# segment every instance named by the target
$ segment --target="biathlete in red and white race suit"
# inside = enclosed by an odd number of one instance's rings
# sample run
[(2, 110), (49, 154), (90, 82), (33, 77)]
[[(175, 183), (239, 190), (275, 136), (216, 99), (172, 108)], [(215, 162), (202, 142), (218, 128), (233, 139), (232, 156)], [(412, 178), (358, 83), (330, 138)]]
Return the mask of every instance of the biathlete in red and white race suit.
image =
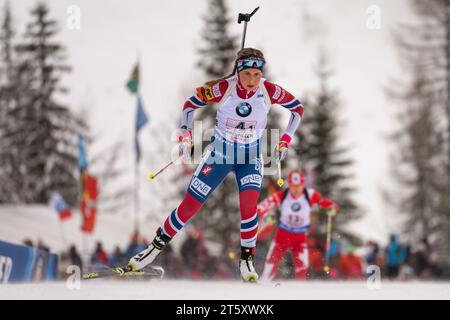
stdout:
[(290, 171), (288, 179), (289, 188), (275, 193), (263, 201), (258, 206), (258, 215), (265, 220), (274, 219), (272, 209), (279, 208), (279, 212), (280, 216), (277, 220), (277, 230), (275, 234), (274, 239), (270, 246), (266, 259), (262, 279), (265, 280), (272, 280), (276, 275), (279, 266), (287, 250), (291, 250), (293, 259), (295, 277), (298, 279), (305, 279), (309, 265), (307, 242), (306, 243), (310, 222), (311, 209), (316, 204), (321, 208), (326, 209), (326, 213), (333, 216), (338, 212), (339, 206), (335, 203), (324, 197), (318, 192), (310, 188), (305, 188), (305, 177), (303, 173), (298, 170)]
[(209, 146), (191, 180), (184, 198), (178, 207), (174, 209), (159, 229), (155, 238), (148, 248), (135, 256), (129, 262), (128, 269), (138, 270), (151, 263), (161, 251), (164, 245), (172, 239), (194, 215), (216, 188), (230, 172), (234, 172), (239, 192), (241, 219), (240, 233), (241, 239), (241, 248), (240, 271), (244, 281), (256, 281), (258, 277), (253, 264), (258, 225), (258, 219), (256, 209), (263, 176), (263, 163), (260, 146), (260, 139), (266, 126), (271, 104), (278, 104), (291, 111), (291, 115), (288, 126), (275, 149), (277, 160), (286, 158), (289, 144), (295, 131), (300, 123), (303, 112), (303, 107), (300, 101), (281, 87), (262, 78), (262, 73), (265, 62), (262, 52), (255, 49), (247, 48), (239, 51), (235, 64), (237, 75), (218, 80), (214, 84), (197, 88), (197, 93), (185, 102), (182, 114), (182, 124), (180, 134), (181, 153), (189, 156), (192, 143), (192, 134), (193, 114), (195, 110), (206, 108), (213, 103), (217, 103), (217, 113), (214, 132)]

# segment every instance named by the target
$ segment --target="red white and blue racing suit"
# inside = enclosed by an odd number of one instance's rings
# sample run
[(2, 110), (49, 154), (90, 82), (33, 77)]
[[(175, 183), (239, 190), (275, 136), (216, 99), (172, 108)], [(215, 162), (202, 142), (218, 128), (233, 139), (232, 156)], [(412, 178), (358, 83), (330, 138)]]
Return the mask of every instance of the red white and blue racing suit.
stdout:
[(230, 172), (234, 171), (239, 191), (241, 218), (241, 226), (240, 231), (242, 247), (255, 248), (258, 225), (257, 203), (261, 187), (263, 174), (263, 164), (260, 146), (260, 139), (267, 123), (267, 118), (271, 104), (278, 104), (291, 111), (291, 116), (288, 126), (281, 139), (289, 143), (301, 120), (303, 109), (301, 102), (281, 87), (264, 79), (260, 83), (255, 89), (248, 91), (241, 85), (237, 77), (231, 77), (208, 87), (201, 87), (197, 89), (197, 94), (189, 98), (184, 105), (181, 125), (188, 130), (192, 130), (193, 116), (194, 110), (206, 108), (213, 103), (217, 103), (217, 113), (215, 129), (209, 146), (191, 180), (184, 198), (178, 207), (174, 209), (165, 222), (162, 229), (165, 234), (172, 238), (201, 207), (206, 200)]

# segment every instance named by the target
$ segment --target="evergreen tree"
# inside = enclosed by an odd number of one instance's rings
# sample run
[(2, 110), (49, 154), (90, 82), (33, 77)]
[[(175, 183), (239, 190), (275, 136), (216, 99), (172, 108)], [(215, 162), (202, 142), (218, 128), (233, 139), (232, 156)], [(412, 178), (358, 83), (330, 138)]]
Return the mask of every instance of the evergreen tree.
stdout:
[(13, 99), (13, 89), (16, 87), (12, 85), (14, 80), (13, 71), (12, 52), (14, 32), (12, 28), (12, 22), (11, 11), (8, 3), (5, 3), (1, 17), (0, 46), (0, 179), (2, 182), (0, 185), (0, 202), (6, 202), (8, 199), (13, 200), (17, 187), (14, 182), (12, 170), (13, 161), (10, 147), (7, 141), (7, 133), (9, 132), (10, 120), (8, 116), (10, 111), (13, 107), (12, 103)]
[(407, 215), (405, 227), (413, 241), (418, 239), (417, 235), (430, 237), (437, 241), (437, 245), (442, 257), (448, 261), (450, 256), (450, 189), (450, 24), (450, 0), (440, 0), (422, 1), (412, 0), (411, 3), (414, 11), (420, 19), (417, 23), (399, 25), (395, 30), (395, 40), (403, 67), (409, 73), (410, 77), (390, 86), (389, 95), (399, 99), (406, 108), (401, 117), (401, 130), (395, 134), (396, 144), (405, 155), (395, 165), (411, 168), (401, 177), (397, 175), (398, 181), (402, 187), (399, 209)]
[(20, 62), (15, 48), (15, 33), (12, 25), (13, 20), (9, 3), (6, 3), (2, 15), (0, 37), (0, 114), (0, 175), (2, 182), (0, 188), (0, 202), (7, 203), (16, 203), (21, 201), (20, 189), (22, 180), (19, 170), (20, 166), (18, 160), (18, 155), (21, 149), (20, 141), (22, 134), (19, 129), (19, 121), (16, 115), (20, 105), (31, 99), (24, 94), (28, 91), (30, 82), (26, 74), (29, 67), (29, 61), (24, 61)]
[[(361, 215), (352, 197), (352, 193), (356, 190), (351, 185), (351, 167), (353, 162), (348, 155), (348, 149), (341, 145), (339, 136), (340, 128), (338, 91), (329, 88), (328, 80), (332, 74), (324, 55), (322, 53), (317, 72), (320, 82), (320, 87), (317, 92), (304, 98), (302, 102), (306, 109), (301, 125), (301, 129), (296, 132), (297, 145), (295, 148), (298, 154), (299, 166), (305, 169), (312, 170), (314, 179), (314, 188), (324, 196), (340, 205), (340, 214), (336, 216), (333, 228), (343, 234), (341, 226), (346, 222), (353, 220)], [(319, 226), (326, 226), (326, 216), (319, 214)]]
[(15, 107), (9, 115), (13, 119), (14, 127), (8, 134), (8, 138), (15, 147), (14, 154), (15, 171), (20, 180), (19, 196), (21, 202), (30, 203), (46, 203), (54, 190), (60, 192), (70, 204), (74, 204), (78, 196), (77, 138), (76, 134), (80, 126), (78, 122), (66, 106), (57, 101), (57, 94), (64, 94), (68, 90), (60, 85), (61, 76), (71, 68), (64, 64), (64, 47), (53, 40), (58, 31), (57, 22), (49, 17), (49, 11), (46, 5), (42, 3), (38, 3), (31, 12), (32, 21), (28, 24), (24, 40), (15, 47), (19, 58), (15, 75), (18, 80), (20, 93), (16, 98)]
[(205, 26), (202, 33), (205, 46), (199, 50), (201, 58), (197, 65), (204, 71), (206, 76), (212, 79), (217, 79), (229, 74), (233, 71), (234, 61), (238, 49), (237, 42), (237, 37), (233, 36), (229, 34), (228, 27), (231, 21), (228, 17), (228, 10), (225, 3), (225, 0), (208, 0), (208, 15), (204, 16)]
[(12, 60), (13, 42), (14, 32), (12, 28), (12, 23), (11, 10), (8, 2), (6, 2), (3, 11), (1, 22), (0, 40), (1, 44), (1, 63), (0, 84), (2, 84), (2, 88), (12, 81), (13, 77), (13, 65)]
[(436, 105), (433, 101), (433, 96), (427, 87), (423, 72), (418, 63), (416, 73), (408, 91), (402, 97), (404, 108), (399, 114), (398, 120), (401, 125), (392, 137), (396, 143), (396, 151), (393, 155), (393, 173), (400, 185), (401, 192), (396, 192), (395, 199), (402, 213), (406, 213), (404, 231), (411, 236), (411, 242), (417, 244), (423, 239), (440, 231), (442, 221), (436, 219), (440, 204), (439, 197), (441, 190), (445, 185), (445, 181), (442, 168), (445, 168), (445, 157), (442, 147), (444, 139), (443, 133), (439, 131), (439, 122)]

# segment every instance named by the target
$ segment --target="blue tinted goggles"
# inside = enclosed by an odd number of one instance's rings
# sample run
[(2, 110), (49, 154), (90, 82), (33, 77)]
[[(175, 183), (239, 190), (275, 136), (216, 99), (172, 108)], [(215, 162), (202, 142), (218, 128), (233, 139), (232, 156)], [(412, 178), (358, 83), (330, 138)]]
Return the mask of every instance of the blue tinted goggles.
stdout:
[(253, 59), (248, 59), (238, 60), (237, 63), (237, 71), (239, 72), (245, 69), (250, 68), (254, 68), (258, 69), (262, 71), (265, 64), (265, 61), (261, 59), (257, 59), (251, 58)]

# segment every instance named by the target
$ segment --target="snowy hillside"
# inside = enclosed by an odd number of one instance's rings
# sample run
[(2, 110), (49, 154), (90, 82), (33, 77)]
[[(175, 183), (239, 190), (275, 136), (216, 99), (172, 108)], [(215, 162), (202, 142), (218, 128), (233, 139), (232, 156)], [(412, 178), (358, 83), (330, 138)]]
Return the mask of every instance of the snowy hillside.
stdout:
[[(73, 217), (61, 223), (56, 212), (47, 206), (33, 205), (35, 206), (0, 206), (0, 240), (20, 244), (26, 239), (31, 239), (35, 245), (40, 240), (46, 245), (50, 247), (51, 251), (58, 253), (66, 249), (69, 245), (74, 244), (80, 249), (83, 247), (83, 236), (80, 230), (81, 222), (81, 216), (78, 211), (73, 211)], [(94, 234), (88, 236), (88, 243), (89, 251), (93, 250), (96, 241), (101, 241), (107, 251), (112, 251), (117, 244), (123, 247), (127, 245), (133, 230), (133, 223), (131, 217), (123, 216), (118, 214), (114, 215), (99, 214), (97, 216), (96, 229)], [(142, 223), (140, 227), (144, 233), (148, 233), (153, 232), (156, 226), (148, 223)]]

